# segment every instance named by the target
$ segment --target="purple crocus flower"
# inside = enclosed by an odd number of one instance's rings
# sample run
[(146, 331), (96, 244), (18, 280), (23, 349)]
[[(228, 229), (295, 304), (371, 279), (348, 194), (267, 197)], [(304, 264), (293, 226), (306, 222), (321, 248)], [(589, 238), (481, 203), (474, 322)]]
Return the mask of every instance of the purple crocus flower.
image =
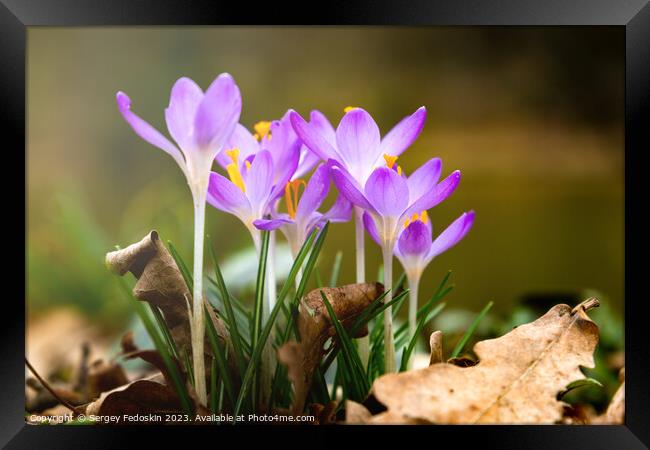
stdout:
[(222, 149), (234, 130), (241, 113), (242, 101), (239, 89), (230, 75), (225, 73), (218, 76), (204, 93), (194, 81), (184, 77), (177, 80), (172, 89), (168, 108), (164, 112), (169, 133), (178, 145), (175, 145), (151, 125), (131, 111), (131, 100), (126, 94), (120, 91), (116, 97), (119, 110), (126, 121), (142, 139), (166, 152), (173, 157), (183, 172), (194, 195), (199, 197), (207, 188), (209, 172), (214, 158)]
[(207, 405), (207, 398), (204, 373), (204, 331), (202, 281), (205, 206), (210, 170), (214, 159), (230, 136), (239, 120), (242, 104), (239, 88), (229, 74), (224, 73), (218, 76), (204, 93), (196, 83), (188, 78), (179, 78), (172, 88), (169, 105), (164, 112), (168, 130), (177, 145), (171, 142), (155, 128), (131, 111), (131, 100), (126, 94), (120, 91), (116, 96), (119, 111), (127, 122), (140, 137), (149, 143), (160, 148), (174, 158), (185, 175), (193, 197), (194, 209), (194, 255), (193, 278), (193, 308), (191, 330), (193, 361), (196, 383), (195, 387), (199, 401)]
[(386, 158), (392, 163), (392, 167), (379, 167), (372, 172), (363, 188), (355, 180), (338, 162), (330, 160), (329, 164), (333, 180), (342, 195), (355, 205), (360, 207), (366, 211), (374, 224), (377, 238), (383, 248), (388, 248), (392, 252), (399, 231), (407, 219), (417, 212), (429, 209), (446, 199), (456, 188), (460, 180), (460, 171), (455, 171), (442, 181), (438, 183), (442, 166), (440, 158), (434, 158), (425, 163), (408, 177), (404, 175), (399, 167), (395, 167), (394, 159)]
[[(336, 161), (331, 160), (328, 162), (333, 180), (340, 193), (358, 207), (363, 209), (369, 217), (366, 221), (374, 225), (376, 237), (382, 248), (384, 268), (384, 285), (389, 292), (385, 301), (390, 301), (392, 285), (392, 257), (398, 233), (405, 222), (413, 213), (429, 209), (441, 202), (454, 191), (460, 180), (460, 171), (455, 171), (440, 183), (438, 182), (441, 172), (441, 159), (433, 158), (420, 167), (411, 176), (406, 177), (396, 162), (397, 156), (385, 156), (386, 166), (374, 169), (362, 187), (347, 170)], [(384, 310), (384, 332), (386, 372), (395, 372), (395, 353), (392, 328), (392, 315), (391, 306)]]
[(282, 194), (297, 166), (299, 155), (297, 146), (290, 156), (284, 161), (286, 167), (277, 168), (280, 163), (275, 161), (270, 151), (261, 149), (258, 154), (249, 155), (241, 164), (234, 161), (239, 161), (236, 149), (227, 151), (233, 162), (229, 164), (227, 169), (230, 179), (211, 171), (207, 202), (216, 208), (234, 215), (240, 219), (249, 230), (258, 249), (260, 244), (260, 237), (259, 230), (254, 226), (254, 222), (270, 213), (275, 202)]
[[(329, 168), (323, 164), (317, 168), (307, 184), (301, 179), (293, 180), (287, 183), (285, 189), (285, 198), (287, 213), (280, 213), (274, 212), (271, 219), (261, 219), (254, 221), (254, 225), (260, 230), (269, 230), (280, 229), (288, 240), (294, 258), (309, 234), (316, 227), (321, 227), (326, 221), (341, 222), (351, 220), (352, 204), (344, 197), (339, 195), (331, 208), (325, 214), (317, 211), (327, 196), (330, 188)], [(298, 195), (301, 186), (305, 187), (302, 196)]]

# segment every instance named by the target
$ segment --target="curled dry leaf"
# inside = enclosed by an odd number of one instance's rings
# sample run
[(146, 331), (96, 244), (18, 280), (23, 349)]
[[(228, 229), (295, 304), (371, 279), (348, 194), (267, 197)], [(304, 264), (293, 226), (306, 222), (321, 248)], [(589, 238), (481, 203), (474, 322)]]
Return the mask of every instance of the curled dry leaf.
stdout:
[(86, 415), (109, 416), (117, 416), (143, 414), (172, 413), (183, 411), (173, 388), (149, 379), (141, 379), (102, 394), (97, 400), (89, 404), (86, 408)]
[[(323, 346), (327, 340), (335, 335), (335, 331), (320, 293), (321, 289), (330, 302), (337, 317), (344, 327), (349, 328), (360, 313), (382, 294), (384, 289), (382, 283), (361, 283), (332, 288), (321, 288), (313, 290), (303, 297), (299, 306), (299, 313), (297, 321), (298, 329), (301, 338), (300, 342), (288, 342), (278, 349), (278, 359), (288, 367), (288, 376), (294, 387), (294, 394), (292, 406), (292, 411), (295, 415), (302, 412), (314, 371), (319, 363), (324, 352)], [(368, 331), (366, 326), (355, 337), (360, 337), (366, 335)]]
[[(157, 232), (153, 230), (140, 241), (120, 250), (111, 252), (106, 255), (106, 265), (112, 271), (122, 276), (128, 272), (132, 273), (138, 280), (133, 289), (134, 296), (139, 300), (144, 301), (161, 310), (170, 333), (180, 350), (191, 354), (190, 314), (187, 306), (192, 304), (192, 296), (175, 261), (167, 249), (162, 243)], [(209, 315), (219, 336), (226, 341), (228, 334), (225, 326), (214, 313), (211, 307), (207, 307)], [(211, 346), (206, 342), (206, 353), (211, 353)]]
[(411, 423), (418, 421), (441, 424), (554, 423), (562, 419), (564, 403), (556, 399), (557, 393), (572, 381), (584, 378), (579, 366), (594, 367), (593, 353), (598, 341), (598, 329), (585, 312), (598, 304), (597, 300), (589, 299), (573, 309), (563, 304), (557, 305), (536, 321), (519, 327), (499, 338), (481, 341), (473, 349), (480, 361), (474, 366), (465, 368), (446, 363), (438, 363), (423, 369), (397, 374), (387, 374), (377, 379), (373, 385), (373, 392), (379, 402), (387, 406), (387, 411), (371, 418), (369, 423)]
[(443, 336), (442, 331), (438, 330), (433, 332), (430, 337), (430, 347), (431, 351), (430, 356), (430, 365), (443, 362)]
[(109, 391), (113, 389), (128, 383), (127, 377), (122, 367), (118, 364), (101, 360), (97, 360), (89, 368), (87, 376), (87, 390), (89, 399), (95, 399), (103, 392)]

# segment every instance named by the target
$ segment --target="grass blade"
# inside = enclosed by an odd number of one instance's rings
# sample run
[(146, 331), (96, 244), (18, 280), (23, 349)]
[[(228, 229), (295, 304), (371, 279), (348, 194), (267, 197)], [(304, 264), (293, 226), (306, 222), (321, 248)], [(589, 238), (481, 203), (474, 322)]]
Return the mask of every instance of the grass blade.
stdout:
[(221, 295), (222, 302), (225, 310), (231, 339), (235, 356), (235, 360), (240, 376), (242, 375), (245, 369), (242, 340), (237, 324), (237, 322), (229, 294), (219, 266), (210, 236), (207, 236), (209, 250), (213, 263), (216, 283)]
[(187, 266), (177, 250), (171, 241), (167, 241), (168, 246), (170, 253), (175, 261), (181, 273), (186, 284), (192, 293), (193, 287), (193, 280), (192, 273)]
[(456, 346), (453, 351), (450, 358), (454, 358), (458, 357), (469, 339), (473, 334), (481, 321), (494, 304), (491, 300), (477, 316), (474, 320), (461, 338)]
[(329, 283), (329, 287), (335, 287), (337, 284), (341, 266), (342, 260), (343, 252), (339, 250), (336, 254), (332, 267)]
[(220, 374), (220, 377), (225, 389), (225, 393), (228, 397), (232, 404), (234, 400), (234, 392), (231, 378), (228, 370), (226, 352), (219, 344), (218, 337), (214, 325), (210, 319), (210, 316), (206, 306), (205, 308), (206, 326), (206, 332), (210, 345), (212, 349), (215, 361)]

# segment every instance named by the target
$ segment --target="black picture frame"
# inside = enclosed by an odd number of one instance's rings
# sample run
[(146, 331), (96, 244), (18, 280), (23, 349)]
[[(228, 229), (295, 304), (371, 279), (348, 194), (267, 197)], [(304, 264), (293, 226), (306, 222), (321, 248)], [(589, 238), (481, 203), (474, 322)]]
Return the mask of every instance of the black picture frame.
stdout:
[[(0, 0), (0, 89), (3, 101), (0, 112), (4, 149), (14, 160), (4, 160), (13, 168), (27, 161), (18, 149), (26, 147), (25, 67), (26, 59), (26, 28), (32, 26), (168, 25), (247, 24), (327, 24), (445, 26), (456, 25), (596, 26), (609, 25), (625, 27), (626, 65), (625, 145), (625, 287), (626, 423), (621, 426), (469, 426), (429, 427), (375, 427), (370, 435), (382, 440), (406, 432), (428, 445), (459, 442), (503, 449), (515, 448), (634, 449), (650, 447), (650, 335), (646, 321), (647, 300), (642, 285), (645, 271), (643, 253), (647, 247), (643, 231), (645, 222), (640, 219), (644, 205), (644, 152), (650, 150), (648, 114), (650, 107), (650, 7), (647, 0), (608, 1), (604, 0), (464, 0), (443, 1), (417, 0), (398, 2), (368, 0), (364, 1), (294, 5), (274, 3), (266, 10), (244, 3), (209, 0), (176, 1), (168, 0)], [(15, 307), (1, 328), (0, 353), (0, 442), (10, 448), (102, 448), (134, 445), (133, 434), (143, 432), (152, 437), (152, 427), (68, 427), (26, 426), (24, 420), (24, 310), (18, 299), (19, 290), (18, 295), (3, 299)], [(311, 442), (318, 442), (323, 434), (335, 430), (336, 439), (342, 441), (366, 427), (292, 427), (292, 441), (297, 440), (297, 433), (310, 435)], [(211, 439), (218, 443), (213, 432), (247, 432), (245, 427), (193, 427), (192, 439)], [(2, 181), (5, 195), (17, 200), (10, 194), (17, 190), (14, 178), (5, 176)], [(187, 427), (158, 427), (155, 436), (159, 438)], [(284, 427), (273, 426), (264, 428), (270, 439), (282, 441), (275, 433), (285, 431)], [(17, 260), (25, 259), (25, 247), (17, 240)], [(14, 234), (19, 235), (20, 220), (16, 220)], [(20, 178), (20, 171), (4, 169)], [(198, 435), (210, 432), (212, 437)], [(25, 191), (27, 175), (24, 171)]]

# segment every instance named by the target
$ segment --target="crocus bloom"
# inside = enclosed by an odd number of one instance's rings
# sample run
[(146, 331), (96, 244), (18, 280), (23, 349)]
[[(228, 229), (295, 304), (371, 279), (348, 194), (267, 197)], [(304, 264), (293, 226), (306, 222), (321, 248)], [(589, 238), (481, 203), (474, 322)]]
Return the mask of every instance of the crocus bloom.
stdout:
[[(226, 152), (233, 162), (228, 167), (229, 179), (215, 172), (210, 173), (210, 181), (207, 198), (208, 203), (216, 208), (234, 215), (240, 219), (249, 230), (258, 249), (260, 244), (260, 236), (259, 231), (254, 225), (255, 221), (263, 218), (270, 213), (274, 203), (282, 194), (298, 163), (299, 154), (297, 146), (290, 157), (286, 159), (287, 167), (276, 169), (277, 164), (268, 150), (263, 150), (241, 161), (238, 154), (238, 149), (228, 150)], [(278, 181), (274, 180), (276, 174), (282, 174)]]
[[(337, 222), (347, 221), (351, 218), (352, 204), (344, 197), (339, 195), (333, 206), (325, 214), (317, 211), (327, 196), (330, 188), (329, 168), (323, 164), (317, 168), (307, 184), (301, 179), (293, 180), (287, 183), (285, 189), (285, 198), (287, 213), (280, 213), (274, 212), (271, 219), (261, 219), (254, 222), (255, 227), (264, 230), (280, 229), (288, 240), (293, 256), (295, 257), (306, 238), (314, 228), (322, 226), (326, 221)], [(300, 190), (301, 185), (305, 189), (300, 197)]]
[(172, 88), (169, 105), (165, 112), (165, 117), (169, 133), (177, 144), (176, 146), (151, 125), (131, 111), (131, 99), (121, 91), (117, 93), (117, 102), (119, 110), (127, 122), (141, 138), (171, 155), (184, 173), (194, 196), (202, 194), (207, 188), (209, 173), (213, 160), (230, 137), (239, 120), (242, 104), (240, 92), (232, 77), (228, 74), (220, 74), (204, 93), (195, 82), (188, 78), (180, 78)]
[(242, 101), (239, 89), (230, 75), (225, 73), (218, 76), (204, 93), (196, 83), (188, 78), (179, 78), (172, 88), (169, 105), (165, 112), (165, 117), (169, 133), (176, 142), (176, 146), (148, 123), (131, 111), (131, 100), (124, 92), (118, 92), (116, 98), (119, 111), (127, 122), (140, 137), (149, 143), (160, 148), (174, 158), (185, 175), (193, 197), (194, 209), (194, 243), (193, 310), (191, 328), (192, 347), (197, 396), (201, 403), (207, 404), (204, 363), (204, 332), (202, 280), (205, 205), (209, 176), (212, 162), (232, 133), (240, 117)]
[[(409, 284), (410, 293), (409, 312), (409, 333), (411, 337), (415, 333), (419, 282), (423, 271), (432, 259), (460, 242), (469, 231), (474, 223), (474, 211), (465, 212), (449, 226), (433, 241), (432, 236), (432, 225), (425, 210), (419, 214), (415, 213), (411, 218), (406, 220), (403, 228), (399, 235), (394, 249), (394, 253), (401, 263), (405, 271)], [(364, 213), (364, 225), (375, 242), (381, 244), (374, 222), (369, 214)]]
[[(444, 180), (438, 183), (441, 171), (441, 161), (437, 158), (433, 158), (419, 168), (410, 176), (406, 177), (396, 162), (397, 157), (385, 155), (386, 166), (374, 169), (363, 187), (337, 162), (330, 160), (331, 175), (341, 194), (358, 207), (366, 211), (370, 219), (365, 221), (374, 225), (377, 240), (381, 243), (384, 266), (384, 284), (388, 292), (387, 301), (391, 300), (392, 278), (392, 263), (393, 251), (398, 233), (405, 222), (413, 213), (432, 208), (450, 195), (456, 188), (460, 180), (460, 171), (455, 171)], [(386, 372), (395, 371), (395, 359), (392, 326), (392, 312), (389, 306), (384, 312), (384, 335)]]

